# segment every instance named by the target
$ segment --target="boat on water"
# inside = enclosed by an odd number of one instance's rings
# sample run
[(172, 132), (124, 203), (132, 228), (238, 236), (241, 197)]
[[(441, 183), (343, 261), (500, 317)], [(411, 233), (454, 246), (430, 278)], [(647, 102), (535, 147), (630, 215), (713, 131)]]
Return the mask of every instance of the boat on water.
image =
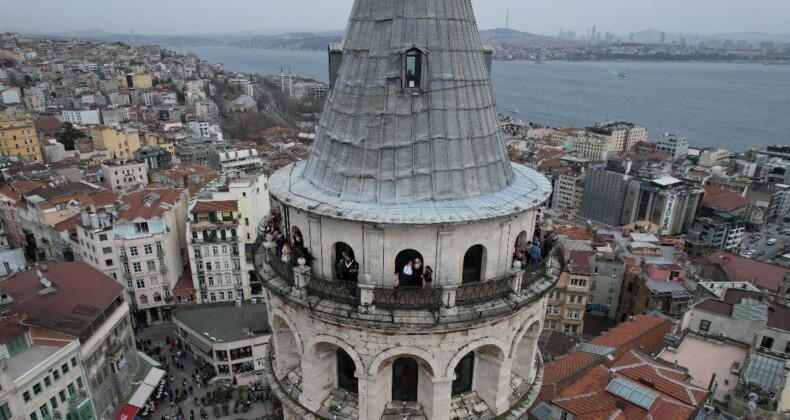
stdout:
[(631, 76), (626, 72), (622, 71), (618, 73), (618, 76), (621, 77), (627, 78)]
[(514, 109), (510, 109), (509, 112), (513, 114), (520, 114), (520, 113), (519, 109), (515, 108)]

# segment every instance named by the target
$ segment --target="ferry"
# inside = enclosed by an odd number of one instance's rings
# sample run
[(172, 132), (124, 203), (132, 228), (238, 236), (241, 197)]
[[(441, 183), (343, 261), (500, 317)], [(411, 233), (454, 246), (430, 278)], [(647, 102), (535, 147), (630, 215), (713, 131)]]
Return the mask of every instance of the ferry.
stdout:
[(520, 114), (520, 113), (519, 109), (515, 108), (514, 109), (510, 109), (509, 112), (513, 114)]
[(622, 71), (618, 73), (618, 76), (621, 77), (627, 78), (631, 76), (626, 72)]

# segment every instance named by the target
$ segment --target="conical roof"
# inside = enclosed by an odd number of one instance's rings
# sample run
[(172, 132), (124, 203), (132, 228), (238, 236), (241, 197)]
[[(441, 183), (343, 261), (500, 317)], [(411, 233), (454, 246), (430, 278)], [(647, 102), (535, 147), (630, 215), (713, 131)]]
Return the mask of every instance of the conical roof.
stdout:
[[(500, 130), (491, 82), (470, 0), (355, 0), (342, 49), (342, 61), (321, 118), (313, 150), (300, 176), (327, 196), (354, 203), (405, 204), (470, 198), (499, 192), (514, 182), (514, 174)], [(406, 75), (408, 54), (416, 55), (419, 81), (411, 88)]]

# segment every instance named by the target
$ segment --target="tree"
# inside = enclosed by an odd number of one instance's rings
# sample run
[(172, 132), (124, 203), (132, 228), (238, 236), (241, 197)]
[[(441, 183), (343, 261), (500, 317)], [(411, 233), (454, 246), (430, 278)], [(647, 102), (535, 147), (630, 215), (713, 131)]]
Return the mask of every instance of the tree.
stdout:
[(86, 137), (81, 131), (74, 128), (71, 123), (66, 122), (62, 124), (62, 130), (54, 134), (59, 143), (63, 144), (66, 150), (75, 150), (75, 144), (78, 139)]

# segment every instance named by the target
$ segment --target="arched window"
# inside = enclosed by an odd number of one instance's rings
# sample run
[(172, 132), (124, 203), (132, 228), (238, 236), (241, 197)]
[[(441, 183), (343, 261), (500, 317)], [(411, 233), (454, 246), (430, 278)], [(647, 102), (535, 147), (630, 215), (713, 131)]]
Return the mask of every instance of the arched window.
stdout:
[(472, 391), (472, 385), (474, 366), (474, 350), (462, 358), (456, 366), (455, 369), (455, 378), (452, 383), (452, 395), (456, 395), (466, 393)]
[(347, 244), (342, 242), (339, 242), (334, 244), (335, 256), (333, 262), (334, 266), (335, 278), (342, 280), (347, 280), (347, 275), (345, 265), (342, 263), (346, 255), (353, 260), (356, 260), (353, 249)]
[[(421, 276), (423, 272), (425, 262), (422, 256), (418, 251), (411, 249), (407, 249), (398, 253), (395, 259), (395, 270), (398, 272), (399, 286), (421, 286)], [(407, 275), (404, 271), (405, 266), (410, 262), (412, 262), (412, 266), (410, 270), (413, 275)], [(419, 266), (415, 265), (416, 260), (419, 260)]]
[(337, 363), (338, 385), (339, 388), (353, 393), (358, 393), (358, 380), (355, 374), (356, 368), (354, 361), (348, 353), (341, 348), (337, 348)]
[(418, 378), (419, 374), (417, 361), (411, 358), (398, 358), (393, 362), (392, 371), (392, 400), (397, 401), (416, 402), (418, 395)]
[(140, 304), (148, 304), (148, 299), (146, 295), (141, 295), (140, 294), (139, 299)]
[(420, 88), (421, 83), (422, 61), (422, 53), (418, 48), (413, 48), (408, 51), (405, 56), (405, 87), (410, 88)]
[(464, 256), (462, 271), (462, 283), (478, 282), (482, 280), (483, 270), (484, 270), (485, 252), (485, 248), (481, 245), (477, 244), (468, 249)]

